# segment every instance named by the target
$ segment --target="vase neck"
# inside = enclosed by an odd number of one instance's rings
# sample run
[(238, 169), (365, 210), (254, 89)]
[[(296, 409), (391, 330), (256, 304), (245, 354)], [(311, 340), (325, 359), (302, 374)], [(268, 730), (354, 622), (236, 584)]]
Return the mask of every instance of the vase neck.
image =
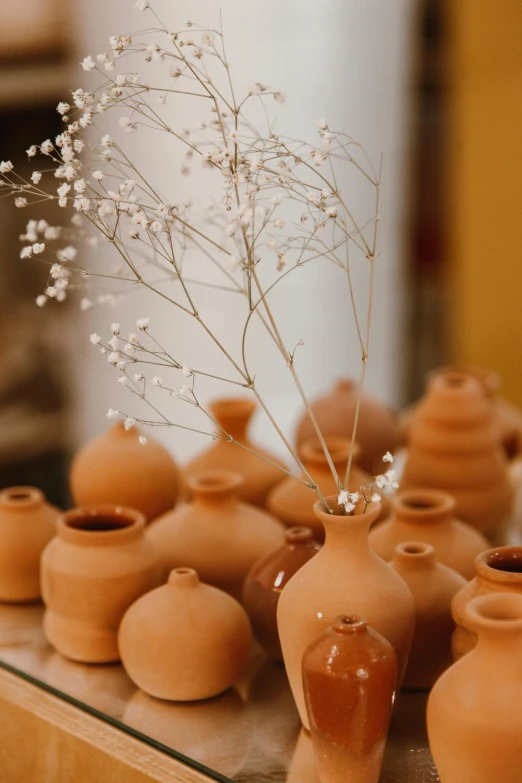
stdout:
[[(325, 548), (328, 552), (334, 549), (348, 553), (356, 551), (359, 556), (362, 552), (371, 552), (368, 538), (370, 527), (379, 514), (381, 509), (380, 503), (371, 503), (364, 513), (343, 516), (326, 512), (319, 500), (314, 507), (314, 512), (323, 524), (325, 531)], [(330, 509), (336, 506), (337, 498), (331, 497), (325, 499)]]
[(188, 483), (189, 488), (194, 498), (195, 505), (209, 507), (214, 507), (217, 505), (235, 505), (237, 502), (237, 493), (244, 482), (241, 476), (231, 471), (212, 470), (199, 473), (189, 478)]
[(454, 519), (455, 499), (449, 494), (443, 491), (423, 489), (412, 489), (399, 492), (393, 501), (396, 520), (407, 524), (430, 525), (450, 525)]
[(478, 634), (478, 642), (474, 651), (478, 656), (499, 655), (506, 659), (506, 666), (511, 667), (512, 660), (522, 675), (522, 596), (516, 594), (502, 593), (491, 593), (477, 597), (471, 601), (466, 610), (466, 618), (470, 628)]
[(430, 571), (434, 571), (437, 566), (434, 548), (430, 545), (420, 542), (406, 542), (398, 545), (395, 550), (392, 565), (397, 572), (402, 574), (420, 572), (424, 574)]
[(211, 404), (210, 408), (218, 424), (224, 433), (240, 443), (244, 443), (247, 439), (247, 429), (251, 418), (255, 409), (255, 402), (246, 398), (230, 398), (218, 400)]

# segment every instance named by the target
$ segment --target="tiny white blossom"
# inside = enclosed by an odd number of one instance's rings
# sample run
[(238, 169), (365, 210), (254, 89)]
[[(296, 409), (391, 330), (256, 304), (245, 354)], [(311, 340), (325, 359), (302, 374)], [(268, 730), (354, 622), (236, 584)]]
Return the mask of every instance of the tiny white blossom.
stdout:
[(32, 253), (32, 246), (24, 246), (20, 252), (20, 258), (26, 258), (31, 257)]
[(90, 310), (93, 306), (93, 302), (88, 298), (82, 298), (80, 302), (80, 310), (82, 311), (86, 311)]
[(326, 130), (328, 129), (328, 125), (325, 119), (319, 119), (318, 122), (318, 127), (322, 130)]
[(372, 494), (371, 498), (371, 502), (380, 502), (381, 500), (381, 495), (377, 492), (376, 492)]
[(136, 421), (134, 418), (130, 416), (126, 418), (124, 422), (124, 426), (125, 430), (129, 430), (136, 425)]
[(48, 299), (47, 296), (46, 296), (42, 294), (42, 295), (37, 296), (36, 301), (37, 306), (41, 308), (45, 305)]
[(107, 134), (103, 136), (101, 140), (101, 144), (104, 148), (108, 148), (112, 143), (111, 139), (109, 134)]
[(393, 455), (388, 451), (383, 457), (382, 460), (384, 462), (393, 463), (394, 459)]
[(60, 102), (57, 106), (57, 110), (60, 115), (65, 115), (70, 108), (69, 104), (65, 102)]
[(99, 170), (95, 170), (92, 175), (95, 180), (99, 181), (103, 180), (104, 176), (103, 172)]
[(278, 104), (284, 104), (285, 102), (285, 94), (279, 91), (275, 91), (277, 92), (274, 92), (274, 98)]
[(123, 352), (128, 355), (130, 355), (134, 354), (136, 350), (134, 346), (130, 343), (127, 342), (124, 346), (123, 348)]
[(138, 440), (141, 445), (145, 445), (147, 443), (147, 439), (145, 436), (141, 435), (142, 436), (139, 436)]
[(21, 208), (26, 207), (28, 202), (27, 203), (27, 199), (24, 197), (17, 197), (14, 202), (16, 207)]
[(11, 161), (4, 161), (0, 162), (0, 173), (3, 174), (7, 173), (13, 170), (13, 165)]
[(48, 155), (52, 152), (53, 148), (53, 145), (50, 139), (46, 139), (40, 146), (40, 149), (42, 153)]
[(138, 239), (139, 237), (139, 231), (136, 229), (130, 229), (128, 233), (129, 238), (134, 239)]
[(99, 334), (93, 332), (90, 336), (90, 341), (93, 345), (97, 345), (101, 342), (102, 338)]
[(161, 377), (157, 376), (156, 376), (152, 378), (152, 385), (159, 387), (160, 387), (163, 385), (163, 381)]
[(158, 221), (153, 221), (150, 226), (150, 230), (155, 234), (159, 233), (162, 229), (162, 224)]
[(75, 181), (73, 185), (75, 192), (81, 194), (86, 190), (87, 185), (86, 181), (82, 178), (80, 179)]
[(111, 332), (115, 335), (119, 335), (120, 333), (120, 324), (118, 323), (112, 323), (110, 327)]
[(276, 206), (280, 204), (282, 200), (282, 196), (281, 194), (277, 194), (273, 196), (271, 200), (272, 204), (276, 205)]
[(285, 221), (281, 219), (276, 219), (278, 220), (275, 220), (274, 224), (276, 228), (283, 228), (285, 224)]
[(123, 385), (126, 383), (127, 379), (128, 378), (124, 375), (117, 377), (117, 381), (118, 383)]
[(34, 171), (31, 176), (31, 180), (34, 184), (38, 184), (42, 178), (42, 173), (38, 171)]
[(188, 378), (192, 376), (194, 374), (193, 373), (192, 369), (187, 366), (183, 366), (181, 369), (182, 374), (186, 377)]
[(106, 418), (108, 419), (112, 419), (116, 418), (120, 415), (119, 410), (110, 408), (109, 409), (106, 414)]
[(113, 351), (108, 354), (107, 359), (110, 364), (115, 365), (119, 362), (120, 358), (119, 352)]
[(148, 0), (136, 0), (135, 7), (140, 11), (142, 11), (146, 10), (150, 7), (149, 2)]
[(83, 70), (86, 71), (90, 71), (96, 67), (96, 65), (94, 61), (90, 55), (86, 57), (85, 57), (83, 61), (80, 64)]
[(352, 492), (354, 493), (349, 493), (349, 499), (351, 503), (355, 504), (359, 501), (360, 497), (359, 492)]
[(51, 268), (50, 273), (51, 278), (55, 279), (59, 279), (63, 276), (65, 271), (63, 266), (59, 264), (53, 264)]
[(348, 491), (344, 490), (343, 490), (339, 493), (338, 498), (338, 504), (339, 506), (343, 506), (347, 503), (349, 499), (349, 495)]
[(119, 343), (118, 339), (116, 335), (114, 335), (108, 340), (108, 344), (110, 348), (115, 352), (118, 348)]
[(34, 255), (41, 254), (45, 249), (45, 243), (34, 243), (32, 247), (32, 251)]
[(35, 156), (37, 152), (37, 148), (36, 145), (31, 145), (26, 151), (26, 153), (29, 158), (31, 158)]
[(147, 318), (141, 318), (136, 321), (136, 324), (139, 329), (143, 330), (147, 330), (150, 324), (150, 318), (146, 317)]

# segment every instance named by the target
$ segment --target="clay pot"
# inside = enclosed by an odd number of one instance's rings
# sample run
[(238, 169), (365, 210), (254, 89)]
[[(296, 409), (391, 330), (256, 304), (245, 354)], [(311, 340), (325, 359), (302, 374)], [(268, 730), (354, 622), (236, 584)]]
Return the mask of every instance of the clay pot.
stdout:
[(431, 545), (418, 542), (410, 542), (397, 545), (391, 566), (404, 580), (412, 592), (415, 603), (415, 632), (402, 688), (411, 689), (419, 689), (430, 688), (443, 671), (452, 663), (451, 640), (455, 625), (451, 615), (451, 602), (456, 593), (466, 585), (466, 580), (454, 570), (437, 562), (434, 549)]
[(392, 559), (397, 545), (409, 541), (419, 541), (431, 545), (439, 562), (457, 571), (467, 579), (472, 579), (475, 573), (474, 563), (476, 556), (490, 546), (488, 540), (474, 528), (456, 519), (454, 512), (456, 501), (450, 494), (441, 491), (426, 489), (401, 490), (392, 501), (393, 515), (386, 521), (373, 527), (370, 533), (370, 544), (376, 553), (388, 562)]
[(122, 662), (130, 678), (145, 693), (158, 698), (175, 701), (194, 701), (215, 696), (228, 689), (240, 675), (246, 664), (252, 642), (252, 635), (248, 617), (239, 603), (225, 593), (200, 582), (197, 572), (188, 568), (177, 568), (170, 573), (167, 584), (152, 591), (135, 602), (125, 614), (120, 627), (118, 641)]
[(169, 570), (181, 565), (196, 569), (203, 582), (213, 585), (240, 599), (244, 580), (249, 570), (256, 561), (277, 549), (284, 543), (284, 528), (275, 518), (255, 507), (238, 501), (237, 496), (243, 481), (238, 474), (217, 470), (203, 473), (189, 479), (189, 487), (195, 500), (157, 519), (147, 530), (147, 536), (161, 554), (164, 563)]
[(457, 660), (471, 650), (475, 646), (477, 639), (476, 635), (467, 621), (466, 609), (472, 599), (485, 594), (498, 592), (522, 594), (522, 547), (514, 546), (508, 546), (490, 549), (480, 554), (475, 561), (476, 577), (458, 592), (452, 603), (452, 615), (457, 627), (454, 633), (452, 642), (454, 659)]
[(268, 656), (277, 660), (283, 660), (277, 627), (277, 606), (282, 590), (293, 575), (319, 551), (322, 547), (314, 540), (312, 530), (306, 527), (295, 527), (287, 530), (285, 534), (285, 544), (265, 557), (256, 562), (250, 570), (244, 582), (242, 602), (250, 617), (255, 638), (264, 649)]
[(89, 443), (78, 452), (72, 464), (70, 476), (71, 492), (76, 505), (105, 504), (122, 506), (138, 509), (149, 522), (175, 506), (178, 493), (178, 470), (172, 457), (164, 447), (148, 436), (146, 445), (140, 445), (136, 429), (125, 430), (123, 423), (119, 422), (106, 432)]
[[(364, 393), (361, 399), (357, 429), (355, 438), (361, 449), (359, 463), (362, 468), (372, 475), (382, 472), (382, 457), (389, 451), (394, 454), (400, 444), (400, 434), (398, 422), (392, 411), (385, 404)], [(351, 439), (353, 435), (353, 428), (358, 392), (358, 384), (352, 380), (344, 379), (339, 381), (329, 394), (315, 400), (310, 406), (323, 436), (336, 436)], [(298, 426), (295, 440), (299, 446), (316, 434), (309, 417), (305, 412)]]
[[(250, 440), (247, 431), (250, 420), (256, 408), (256, 402), (246, 398), (230, 398), (214, 401), (209, 407), (214, 417), (225, 436), (230, 436), (236, 443), (220, 439), (186, 466), (183, 471), (185, 479), (190, 484), (190, 479), (206, 471), (219, 469), (237, 473), (244, 478), (239, 493), (239, 498), (245, 502), (264, 507), (270, 490), (279, 482), (284, 474), (277, 466), (286, 467), (282, 461)], [(246, 449), (254, 450), (255, 455)]]
[(305, 698), (319, 776), (324, 783), (378, 783), (397, 681), (397, 658), (390, 643), (368, 626), (365, 621), (356, 616), (342, 616), (307, 649), (303, 658), (303, 677)]
[(56, 522), (60, 511), (46, 502), (44, 494), (34, 487), (19, 486), (3, 490), (0, 494), (0, 601), (22, 603), (40, 599), (40, 559), (42, 551), (55, 534)]
[(100, 505), (77, 508), (62, 515), (57, 522), (57, 535), (44, 550), (41, 563), (42, 595), (46, 608), (44, 619), (44, 632), (51, 645), (65, 657), (87, 663), (106, 663), (120, 660), (116, 641), (118, 626), (127, 608), (138, 598), (162, 582), (164, 575), (157, 553), (143, 535), (145, 520), (142, 514), (132, 509)]
[(401, 482), (401, 489), (420, 488), (432, 488), (446, 490), (456, 497), (456, 516), (484, 532), (497, 531), (509, 517), (513, 503), (513, 490), (510, 484), (506, 459), (495, 431), (491, 405), (484, 395), (481, 383), (467, 374), (446, 372), (434, 377), (429, 385), (427, 393), (419, 407), (416, 421), (411, 433), (410, 445)]
[[(304, 651), (343, 612), (357, 614), (365, 618), (369, 625), (391, 643), (398, 657), (399, 681), (402, 681), (413, 636), (415, 607), (411, 592), (401, 577), (373, 552), (368, 543), (368, 530), (380, 511), (380, 503), (371, 503), (363, 514), (361, 503), (354, 516), (342, 516), (325, 512), (319, 501), (314, 507), (326, 530), (325, 544), (320, 552), (299, 570), (286, 586), (280, 597), (278, 607), (278, 626), (284, 660), (293, 694), (304, 726), (309, 729), (304, 702), (301, 668)], [(337, 508), (337, 497), (326, 498), (329, 508)]]
[(434, 686), (428, 702), (427, 717), (429, 742), (441, 783), (519, 783), (522, 764), (522, 657), (522, 596), (496, 593), (475, 598), (466, 608), (466, 621), (479, 637), (475, 649), (447, 670)]

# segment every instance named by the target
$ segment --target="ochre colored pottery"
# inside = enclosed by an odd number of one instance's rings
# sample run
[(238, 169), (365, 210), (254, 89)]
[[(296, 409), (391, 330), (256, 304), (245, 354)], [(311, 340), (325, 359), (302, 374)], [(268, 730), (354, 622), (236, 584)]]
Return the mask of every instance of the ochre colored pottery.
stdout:
[(42, 595), (46, 608), (44, 619), (44, 632), (51, 645), (60, 653), (70, 659), (87, 663), (107, 663), (119, 660), (117, 637), (118, 626), (127, 608), (140, 596), (162, 583), (164, 575), (157, 552), (144, 536), (145, 519), (142, 514), (132, 509), (100, 505), (79, 507), (64, 514), (58, 520), (56, 537), (49, 543), (43, 553), (41, 563)]
[[(402, 578), (369, 547), (368, 530), (381, 510), (380, 503), (371, 503), (363, 514), (363, 503), (359, 504), (354, 515), (344, 516), (326, 512), (319, 501), (315, 507), (326, 530), (325, 544), (319, 553), (301, 568), (287, 584), (280, 597), (278, 607), (278, 628), (285, 665), (294, 697), (304, 726), (309, 729), (304, 700), (302, 682), (302, 660), (305, 650), (342, 613), (353, 613), (365, 618), (369, 625), (391, 643), (398, 657), (399, 681), (402, 681), (413, 636), (415, 611), (413, 598), (409, 589)], [(336, 496), (325, 499), (330, 509), (338, 509)]]
[(392, 501), (393, 514), (389, 519), (373, 527), (370, 533), (370, 544), (376, 553), (388, 562), (392, 559), (397, 545), (409, 541), (419, 541), (430, 545), (434, 548), (437, 561), (452, 568), (469, 580), (475, 575), (474, 561), (477, 555), (490, 547), (488, 540), (477, 530), (455, 518), (455, 499), (446, 492), (421, 488), (399, 491)]
[(42, 492), (34, 487), (20, 486), (3, 490), (0, 494), (0, 601), (22, 603), (40, 599), (40, 559), (43, 549), (56, 533), (56, 522), (60, 513), (58, 509), (47, 503)]
[(183, 565), (195, 569), (203, 582), (213, 585), (240, 599), (245, 577), (252, 566), (259, 558), (268, 555), (284, 543), (284, 527), (277, 519), (256, 507), (239, 501), (237, 495), (242, 484), (241, 476), (227, 471), (214, 470), (199, 474), (189, 479), (188, 485), (194, 500), (159, 518), (147, 530), (146, 535), (160, 553), (164, 563), (169, 570)]
[(244, 584), (242, 602), (250, 617), (255, 638), (264, 649), (268, 656), (277, 660), (282, 660), (282, 654), (277, 627), (277, 606), (281, 592), (291, 577), (306, 563), (320, 551), (321, 547), (314, 539), (312, 529), (305, 527), (296, 527), (286, 530), (284, 545), (255, 563), (249, 571)]
[(157, 698), (175, 701), (194, 701), (215, 696), (229, 688), (241, 674), (246, 664), (252, 643), (252, 633), (246, 612), (231, 596), (213, 587), (201, 583), (196, 572), (188, 568), (177, 568), (170, 573), (167, 584), (152, 591), (135, 602), (126, 613), (121, 623), (118, 640), (122, 663), (133, 682), (146, 693)]
[(118, 422), (106, 432), (89, 443), (78, 452), (71, 467), (70, 480), (71, 492), (76, 505), (97, 504), (108, 504), (138, 509), (150, 521), (174, 507), (178, 494), (178, 470), (172, 457), (163, 446), (148, 436), (146, 445), (139, 444), (136, 428), (125, 430), (122, 422)]
[(451, 640), (455, 625), (451, 615), (451, 602), (456, 593), (466, 584), (466, 580), (454, 570), (437, 562), (433, 547), (427, 544), (418, 542), (408, 542), (397, 545), (391, 566), (404, 580), (412, 592), (415, 603), (415, 632), (402, 688), (411, 689), (429, 689), (439, 676), (452, 662)]
[(496, 593), (482, 596), (471, 601), (466, 610), (466, 622), (478, 637), (478, 643), (474, 649), (446, 671), (434, 686), (428, 702), (427, 719), (429, 742), (441, 783), (520, 783), (522, 762), (522, 596)]
[[(365, 393), (361, 398), (357, 428), (355, 438), (361, 449), (359, 461), (360, 467), (372, 475), (382, 473), (382, 458), (388, 451), (394, 454), (401, 442), (399, 426), (396, 416), (386, 405)], [(351, 439), (353, 435), (353, 429), (358, 393), (358, 383), (349, 379), (344, 379), (339, 381), (329, 394), (315, 400), (310, 406), (323, 436), (333, 436)], [(298, 446), (317, 435), (308, 414), (304, 413), (297, 428), (296, 439)]]
[(368, 626), (364, 620), (355, 616), (340, 616), (332, 626), (309, 646), (303, 658), (303, 675), (305, 699), (320, 781), (327, 783), (378, 783), (397, 682), (397, 658), (390, 643)]
[(209, 448), (189, 463), (184, 469), (184, 476), (189, 484), (192, 477), (210, 470), (224, 470), (237, 473), (243, 477), (243, 483), (239, 491), (239, 498), (245, 502), (264, 507), (270, 490), (279, 482), (284, 474), (278, 466), (286, 468), (283, 462), (266, 450), (251, 441), (248, 434), (249, 423), (257, 404), (252, 400), (245, 398), (227, 398), (214, 401), (209, 407), (224, 437), (230, 436), (236, 443), (220, 438)]

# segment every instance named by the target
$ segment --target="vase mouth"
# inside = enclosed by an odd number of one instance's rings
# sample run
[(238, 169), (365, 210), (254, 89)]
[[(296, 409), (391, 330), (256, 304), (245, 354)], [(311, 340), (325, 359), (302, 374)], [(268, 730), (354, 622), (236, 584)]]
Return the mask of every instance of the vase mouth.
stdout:
[(134, 509), (106, 504), (92, 504), (78, 507), (66, 512), (59, 517), (57, 525), (57, 533), (63, 539), (71, 543), (82, 544), (88, 546), (104, 546), (123, 543), (124, 541), (133, 539), (141, 535), (145, 526), (145, 518), (142, 513)]
[(483, 630), (493, 630), (497, 632), (513, 632), (522, 633), (522, 596), (517, 594), (496, 592), (476, 597), (468, 604), (465, 610), (470, 627), (479, 632)]
[(45, 499), (43, 493), (37, 488), (30, 486), (14, 486), (0, 491), (0, 505), (10, 511), (22, 511), (39, 506), (43, 503)]
[(403, 566), (415, 569), (419, 567), (424, 568), (427, 566), (434, 565), (436, 561), (435, 555), (435, 551), (433, 546), (424, 542), (416, 541), (410, 541), (398, 544), (395, 549), (393, 561)]
[(365, 500), (360, 500), (356, 505), (355, 514), (349, 515), (334, 512), (339, 509), (338, 499), (337, 495), (324, 497), (329, 511), (326, 511), (321, 500), (317, 500), (314, 505), (314, 512), (319, 519), (324, 523), (332, 520), (343, 523), (356, 521), (360, 524), (364, 523), (364, 527), (370, 524), (378, 517), (382, 507), (380, 502), (372, 501), (365, 507)]
[(514, 584), (522, 586), (522, 546), (506, 546), (504, 547), (493, 548), (480, 553), (475, 560), (475, 568), (479, 577), (489, 582), (508, 584)]
[(444, 369), (430, 379), (430, 388), (438, 390), (448, 390), (457, 394), (462, 393), (466, 394), (471, 393), (477, 394), (484, 399), (484, 389), (483, 385), (479, 379), (468, 372), (451, 369)]
[(242, 420), (250, 418), (256, 407), (256, 402), (246, 397), (230, 397), (217, 399), (210, 403), (209, 407), (215, 415), (218, 420)]
[(364, 632), (367, 627), (367, 621), (356, 615), (339, 615), (336, 619), (332, 626), (335, 632), (346, 634), (358, 634)]
[(337, 381), (333, 389), (337, 392), (351, 392), (356, 389), (356, 383), (353, 379), (349, 378), (341, 378), (337, 380)]
[(243, 477), (238, 473), (231, 471), (217, 469), (198, 472), (190, 476), (187, 482), (189, 488), (195, 497), (204, 499), (237, 494), (244, 481)]
[[(300, 455), (303, 461), (311, 466), (324, 467), (328, 468), (328, 462), (319, 438), (313, 437), (303, 442), (299, 449)], [(325, 436), (324, 440), (333, 463), (338, 466), (341, 465), (345, 467), (348, 461), (351, 445), (351, 440), (347, 438), (335, 436)], [(360, 446), (355, 442), (353, 449), (353, 460), (355, 464), (360, 454)]]
[(445, 365), (430, 372), (427, 377), (429, 381), (441, 374), (446, 373), (457, 373), (469, 376), (479, 381), (487, 397), (493, 397), (499, 392), (502, 384), (500, 375), (496, 371), (480, 366), (471, 366)]
[(308, 544), (313, 542), (315, 543), (313, 531), (311, 528), (304, 526), (296, 526), (287, 529), (285, 532), (285, 540), (288, 545), (295, 545)]
[(170, 571), (168, 578), (168, 584), (177, 587), (192, 587), (197, 586), (200, 582), (198, 573), (194, 569), (187, 567), (179, 567)]
[(453, 515), (456, 505), (455, 497), (446, 492), (438, 490), (420, 488), (414, 489), (400, 490), (392, 501), (395, 512), (400, 517), (409, 521), (427, 523), (440, 521), (445, 517)]

